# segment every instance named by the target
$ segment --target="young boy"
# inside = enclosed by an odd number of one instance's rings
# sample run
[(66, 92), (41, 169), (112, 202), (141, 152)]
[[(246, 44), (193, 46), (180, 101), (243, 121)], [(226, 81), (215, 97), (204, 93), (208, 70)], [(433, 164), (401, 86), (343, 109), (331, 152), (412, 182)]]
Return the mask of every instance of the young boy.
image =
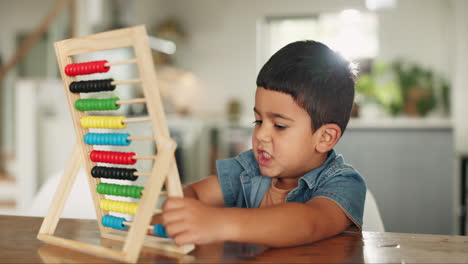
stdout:
[(312, 242), (341, 233), (353, 224), (361, 229), (366, 189), (364, 179), (349, 165), (345, 164), (342, 156), (335, 153), (333, 148), (343, 134), (349, 120), (354, 97), (355, 73), (350, 63), (321, 43), (312, 41), (300, 41), (289, 44), (274, 54), (261, 70), (258, 76), (254, 110), (255, 127), (252, 139), (253, 149), (227, 160), (217, 161), (217, 174), (184, 187), (185, 198), (169, 198), (163, 206), (162, 222), (168, 235), (174, 239), (176, 244), (201, 244), (223, 241), (232, 241), (261, 244), (276, 247), (293, 246)]

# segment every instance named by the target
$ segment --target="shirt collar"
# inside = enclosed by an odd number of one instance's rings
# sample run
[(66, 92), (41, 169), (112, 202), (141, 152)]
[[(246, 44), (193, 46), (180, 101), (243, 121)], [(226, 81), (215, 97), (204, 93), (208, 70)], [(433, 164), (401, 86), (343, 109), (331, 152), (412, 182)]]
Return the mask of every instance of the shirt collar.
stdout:
[(299, 181), (303, 180), (308, 186), (310, 188), (312, 188), (317, 177), (322, 173), (324, 169), (328, 167), (331, 162), (336, 159), (337, 155), (335, 151), (332, 148), (327, 154), (327, 159), (322, 164), (320, 167), (314, 169), (307, 173), (299, 179)]
[(255, 157), (252, 149), (249, 150), (244, 152), (235, 157), (235, 158), (241, 165), (245, 171), (257, 171), (259, 175), (260, 174), (259, 169), (259, 167)]

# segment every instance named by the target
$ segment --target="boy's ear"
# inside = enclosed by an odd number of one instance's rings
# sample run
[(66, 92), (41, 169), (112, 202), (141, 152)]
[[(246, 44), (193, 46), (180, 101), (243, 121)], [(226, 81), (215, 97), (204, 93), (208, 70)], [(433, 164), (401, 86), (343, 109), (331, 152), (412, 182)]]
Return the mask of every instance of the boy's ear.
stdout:
[(340, 138), (341, 136), (341, 131), (340, 127), (336, 124), (324, 124), (326, 125), (322, 125), (316, 133), (318, 133), (318, 141), (316, 146), (316, 150), (321, 153), (325, 153), (332, 149), (336, 144)]

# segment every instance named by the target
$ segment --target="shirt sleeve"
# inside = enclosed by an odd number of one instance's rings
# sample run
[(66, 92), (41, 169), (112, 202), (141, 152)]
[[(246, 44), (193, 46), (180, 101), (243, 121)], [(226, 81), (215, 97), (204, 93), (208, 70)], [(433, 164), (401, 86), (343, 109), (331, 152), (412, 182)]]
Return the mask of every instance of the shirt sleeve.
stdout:
[(311, 199), (318, 197), (324, 197), (334, 201), (339, 205), (354, 224), (362, 231), (363, 216), (365, 199), (367, 188), (364, 179), (355, 171), (349, 171), (344, 171), (327, 178), (312, 195)]
[(222, 160), (217, 160), (216, 162), (218, 179), (221, 187), (226, 208), (227, 207), (235, 207), (237, 202), (238, 194), (240, 193), (241, 189), (240, 175), (243, 171), (241, 165), (233, 158)]

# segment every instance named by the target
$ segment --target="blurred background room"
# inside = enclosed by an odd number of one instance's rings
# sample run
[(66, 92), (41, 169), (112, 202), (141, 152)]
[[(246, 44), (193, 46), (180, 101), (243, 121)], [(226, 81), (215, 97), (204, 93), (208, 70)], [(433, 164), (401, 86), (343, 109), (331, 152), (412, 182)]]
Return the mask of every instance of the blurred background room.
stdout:
[[(230, 157), (250, 148), (256, 75), (260, 68), (273, 53), (291, 41), (310, 39), (321, 41), (355, 62), (360, 70), (352, 118), (342, 139), (336, 148), (364, 177), (376, 200), (387, 232), (439, 234), (466, 234), (466, 171), (463, 162), (468, 163), (468, 50), (468, 1), (460, 0), (134, 0), (0, 0), (0, 214), (29, 214), (40, 189), (53, 177), (63, 171), (76, 141), (70, 113), (58, 67), (53, 45), (56, 41), (139, 24), (146, 24), (158, 79), (158, 83), (172, 137), (178, 142), (176, 157), (183, 183), (189, 183), (215, 173), (215, 160)], [(145, 107), (136, 105), (118, 110), (128, 116), (145, 114)], [(126, 50), (94, 55), (121, 59), (130, 56)], [(130, 97), (141, 95), (142, 90), (119, 88), (117, 94)], [(132, 69), (111, 73), (129, 80)], [(133, 126), (132, 130), (149, 131), (147, 126)], [(137, 147), (144, 150), (144, 144)]]

